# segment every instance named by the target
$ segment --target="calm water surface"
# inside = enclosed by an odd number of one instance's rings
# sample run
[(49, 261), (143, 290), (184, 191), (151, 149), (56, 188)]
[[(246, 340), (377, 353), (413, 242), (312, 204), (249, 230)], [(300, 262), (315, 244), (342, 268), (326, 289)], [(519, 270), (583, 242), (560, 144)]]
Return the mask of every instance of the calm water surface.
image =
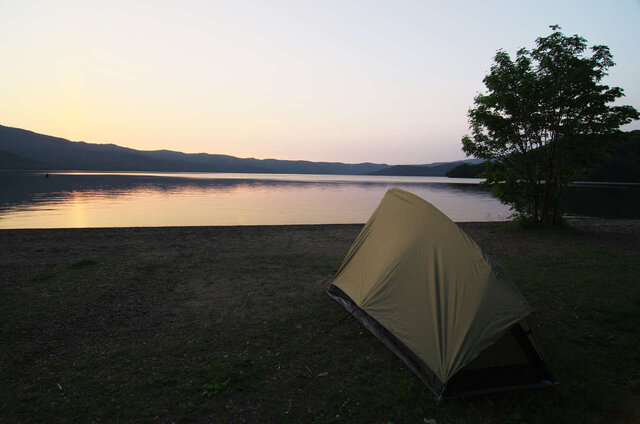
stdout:
[(316, 224), (333, 223), (362, 223), (367, 220), (388, 188), (397, 187), (413, 192), (433, 204), (455, 221), (476, 221), (505, 220), (510, 214), (509, 208), (501, 204), (479, 185), (480, 180), (454, 179), (443, 177), (404, 177), (370, 176), (196, 173), (121, 173), (55, 172), (46, 178), (44, 172), (18, 172), (0, 171), (0, 228), (40, 228), (234, 225)]

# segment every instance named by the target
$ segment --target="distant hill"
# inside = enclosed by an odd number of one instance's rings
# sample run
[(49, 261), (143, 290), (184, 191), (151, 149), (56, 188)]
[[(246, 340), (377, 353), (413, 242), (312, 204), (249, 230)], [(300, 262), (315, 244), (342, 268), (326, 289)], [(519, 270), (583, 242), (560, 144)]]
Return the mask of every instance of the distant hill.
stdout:
[[(599, 136), (589, 140), (600, 145), (600, 160), (575, 179), (579, 181), (606, 182), (640, 182), (640, 130), (635, 130), (611, 136)], [(486, 170), (486, 162), (484, 163), (463, 163), (455, 167), (446, 173), (447, 177), (468, 178), (479, 178), (481, 173)]]
[(0, 169), (13, 169), (119, 171), (194, 172), (280, 173), (303, 174), (430, 176), (444, 176), (446, 172), (462, 163), (478, 163), (482, 160), (473, 159), (450, 162), (439, 162), (422, 165), (393, 165), (370, 163), (349, 164), (338, 162), (321, 162), (268, 159), (240, 158), (228, 155), (199, 153), (191, 154), (167, 150), (144, 151), (127, 148), (112, 144), (101, 144), (70, 141), (66, 139), (45, 135), (26, 130), (0, 125)]
[(480, 174), (486, 170), (487, 166), (490, 162), (484, 162), (478, 163), (463, 163), (446, 172), (446, 176), (452, 178), (480, 178)]
[(14, 169), (18, 170), (35, 169), (43, 169), (47, 167), (45, 163), (8, 152), (0, 150), (0, 169)]
[(431, 164), (421, 165), (397, 165), (374, 171), (369, 172), (370, 175), (403, 176), (445, 176), (448, 171), (462, 164), (474, 164), (481, 163), (483, 160), (475, 159), (464, 160), (451, 162), (439, 162)]
[(73, 142), (65, 139), (40, 134), (25, 130), (0, 125), (0, 169), (86, 170), (109, 171), (154, 171), (177, 172), (232, 172), (265, 173), (328, 174), (340, 174), (351, 175), (364, 174), (389, 167), (389, 165), (369, 163), (349, 164), (337, 162), (319, 162), (245, 158), (216, 154), (189, 154), (167, 150), (143, 151), (123, 147), (112, 144), (98, 144), (82, 142)]
[(634, 130), (621, 134), (608, 144), (601, 161), (588, 170), (584, 176), (584, 180), (589, 181), (614, 182), (640, 182), (640, 130)]

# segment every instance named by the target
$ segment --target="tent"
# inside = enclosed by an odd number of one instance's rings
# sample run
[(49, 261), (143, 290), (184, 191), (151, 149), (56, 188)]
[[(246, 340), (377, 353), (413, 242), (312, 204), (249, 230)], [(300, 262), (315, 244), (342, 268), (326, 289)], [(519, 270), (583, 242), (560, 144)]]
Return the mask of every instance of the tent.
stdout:
[(409, 192), (394, 188), (389, 190), (354, 242), (327, 293), (345, 308), (404, 362), (417, 375), (427, 384), (438, 400), (516, 389), (549, 387), (555, 384), (544, 361), (535, 333), (531, 307), (502, 268), (483, 253), (479, 246), (450, 219), (428, 202)]

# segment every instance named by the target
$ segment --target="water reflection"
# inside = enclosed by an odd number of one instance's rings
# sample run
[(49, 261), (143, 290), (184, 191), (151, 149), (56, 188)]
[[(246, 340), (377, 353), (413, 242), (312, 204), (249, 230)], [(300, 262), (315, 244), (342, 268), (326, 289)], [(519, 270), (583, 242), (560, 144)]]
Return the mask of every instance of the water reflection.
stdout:
[(51, 174), (49, 179), (38, 173), (16, 172), (0, 172), (0, 228), (48, 228), (136, 226), (312, 224), (329, 223), (360, 223), (366, 221), (388, 188), (399, 187), (413, 192), (431, 202), (455, 221), (501, 220), (509, 215), (509, 209), (494, 199), (474, 181), (427, 177), (315, 176), (305, 175), (235, 174), (59, 173)]
[(636, 183), (574, 183), (569, 186), (568, 192), (566, 198), (566, 206), (565, 210), (567, 215), (612, 218), (640, 218), (640, 184)]

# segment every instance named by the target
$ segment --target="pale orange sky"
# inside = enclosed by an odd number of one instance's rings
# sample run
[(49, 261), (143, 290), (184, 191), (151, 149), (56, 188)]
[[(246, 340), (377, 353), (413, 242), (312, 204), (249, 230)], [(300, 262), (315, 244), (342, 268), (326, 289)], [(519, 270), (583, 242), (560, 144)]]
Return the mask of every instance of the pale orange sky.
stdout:
[[(640, 61), (638, 54), (640, 4), (636, 1), (509, 2), (352, 1), (293, 2), (199, 1), (170, 2), (82, 1), (20, 1), (0, 1), (0, 123), (77, 141), (106, 142), (144, 150), (166, 149), (265, 158), (323, 160), (350, 162), (423, 163), (461, 159), (460, 137), (467, 132), (467, 113), (498, 48), (513, 52), (519, 47), (532, 47), (537, 36), (549, 34), (548, 24), (561, 24), (565, 33), (580, 33), (591, 44), (608, 44), (617, 63), (607, 83), (623, 87), (627, 95), (622, 102), (640, 108)], [(637, 122), (624, 129), (640, 128)]]

